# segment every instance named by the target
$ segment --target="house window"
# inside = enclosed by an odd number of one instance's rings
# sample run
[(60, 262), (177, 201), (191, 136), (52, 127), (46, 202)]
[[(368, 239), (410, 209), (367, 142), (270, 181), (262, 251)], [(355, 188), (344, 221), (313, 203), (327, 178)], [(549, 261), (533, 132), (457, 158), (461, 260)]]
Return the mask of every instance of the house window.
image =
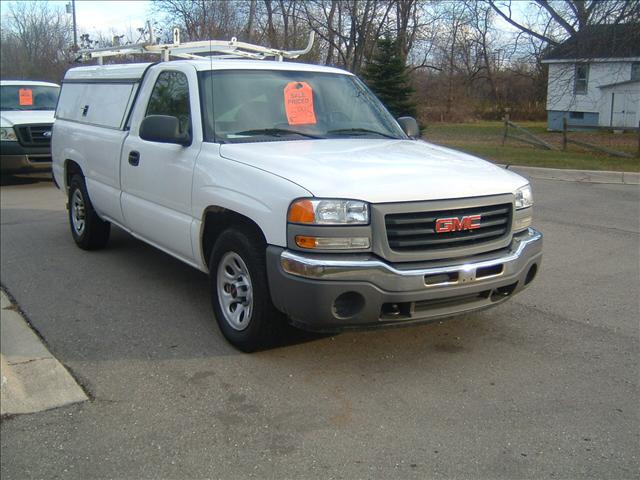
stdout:
[(569, 116), (571, 120), (572, 119), (584, 119), (584, 112), (570, 112)]
[(586, 94), (587, 92), (588, 81), (589, 65), (587, 64), (578, 64), (575, 68), (575, 75), (574, 94)]
[(640, 81), (640, 62), (633, 62), (631, 66), (631, 76), (630, 80), (635, 81)]

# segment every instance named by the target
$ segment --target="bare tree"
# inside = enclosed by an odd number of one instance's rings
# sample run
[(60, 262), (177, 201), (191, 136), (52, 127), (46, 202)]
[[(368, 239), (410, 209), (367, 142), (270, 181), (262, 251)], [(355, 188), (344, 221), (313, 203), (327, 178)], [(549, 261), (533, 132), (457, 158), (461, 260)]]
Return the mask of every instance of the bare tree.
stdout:
[(270, 46), (287, 50), (297, 48), (306, 41), (309, 29), (309, 23), (304, 13), (304, 0), (263, 0), (264, 11), (258, 11), (258, 28), (262, 27)]
[(243, 32), (244, 19), (244, 7), (247, 2), (225, 2), (213, 0), (159, 0), (153, 3), (153, 7), (156, 12), (164, 15), (165, 31), (170, 31), (174, 27), (181, 28), (183, 41), (192, 41), (213, 38), (230, 38)]
[(575, 36), (578, 31), (590, 25), (629, 23), (637, 23), (640, 19), (640, 2), (633, 0), (533, 0), (528, 3), (538, 12), (536, 24), (528, 24), (520, 19), (513, 13), (513, 1), (487, 0), (493, 10), (507, 22), (526, 34), (543, 41), (552, 46), (558, 45), (564, 39)]
[(466, 0), (465, 4), (467, 9), (469, 22), (471, 27), (471, 42), (474, 66), (474, 72), (473, 81), (486, 80), (490, 89), (490, 95), (496, 114), (500, 109), (500, 105), (501, 101), (497, 78), (497, 73), (500, 69), (500, 56), (498, 46), (498, 36), (495, 30), (493, 18), (494, 13), (490, 6), (483, 2), (473, 1)]
[(60, 81), (73, 55), (70, 49), (72, 42), (72, 33), (69, 20), (62, 9), (52, 7), (46, 2), (18, 2), (8, 4), (6, 16), (3, 20), (1, 31), (2, 53), (0, 60), (2, 76), (8, 78)]
[(360, 71), (366, 58), (370, 58), (377, 39), (390, 30), (389, 20), (394, 1), (384, 0), (312, 0), (304, 3), (304, 11), (310, 26), (316, 33), (323, 44), (322, 49), (326, 54), (326, 63), (337, 65), (356, 73)]
[[(338, 66), (359, 74), (373, 55), (377, 39), (384, 36), (392, 37), (399, 52), (409, 66), (421, 112), (444, 119), (467, 118), (472, 115), (495, 115), (505, 106), (520, 102), (530, 102), (529, 110), (538, 108), (545, 89), (546, 72), (539, 59), (549, 45), (595, 22), (627, 22), (636, 17), (639, 2), (559, 0), (549, 2), (531, 1), (527, 16), (516, 15), (510, 10), (511, 2), (499, 0), (465, 0), (458, 2), (426, 0), (158, 0), (152, 4), (156, 17), (154, 28), (157, 39), (170, 42), (173, 27), (180, 28), (183, 41), (213, 38), (226, 39), (236, 36), (242, 40), (285, 49), (303, 48), (310, 30), (315, 31), (317, 40), (312, 51), (300, 60)], [(70, 52), (71, 30), (67, 16), (44, 2), (9, 3), (2, 24), (2, 75), (23, 78), (60, 79), (74, 57)], [(135, 43), (149, 34), (144, 28), (121, 32), (114, 30), (81, 37), (83, 46), (93, 48), (118, 44)], [(522, 26), (518, 34), (511, 37), (496, 28), (496, 19), (505, 17)], [(123, 62), (129, 59), (119, 58), (112, 61)]]

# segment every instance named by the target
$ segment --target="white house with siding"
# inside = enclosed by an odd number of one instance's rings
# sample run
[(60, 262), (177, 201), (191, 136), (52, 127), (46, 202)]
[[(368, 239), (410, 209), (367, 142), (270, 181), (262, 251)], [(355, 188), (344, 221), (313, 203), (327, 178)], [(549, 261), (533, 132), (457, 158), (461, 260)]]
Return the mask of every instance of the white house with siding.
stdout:
[(637, 128), (640, 121), (640, 24), (620, 24), (587, 27), (570, 39), (551, 50), (543, 61), (548, 67), (547, 113), (548, 113), (548, 130), (561, 130), (564, 117), (571, 128), (601, 127), (618, 128)]

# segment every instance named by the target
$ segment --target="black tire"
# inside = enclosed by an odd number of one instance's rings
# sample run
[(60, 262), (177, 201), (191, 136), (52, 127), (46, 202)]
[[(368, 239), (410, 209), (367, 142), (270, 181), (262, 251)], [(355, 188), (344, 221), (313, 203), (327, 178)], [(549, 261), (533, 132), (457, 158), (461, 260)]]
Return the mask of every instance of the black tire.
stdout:
[[(104, 248), (109, 240), (110, 232), (110, 223), (100, 219), (93, 207), (88, 194), (84, 178), (80, 175), (74, 175), (69, 184), (68, 198), (69, 206), (68, 210), (69, 218), (69, 223), (72, 235), (75, 242), (79, 247), (85, 250), (95, 250)], [(82, 221), (82, 228), (78, 227)]]
[[(220, 236), (213, 247), (209, 263), (210, 281), (212, 304), (215, 316), (220, 329), (225, 338), (238, 349), (247, 353), (266, 348), (272, 345), (283, 322), (283, 314), (278, 311), (272, 303), (268, 285), (265, 262), (266, 258), (266, 246), (263, 239), (249, 228), (245, 227), (238, 227), (225, 230)], [(240, 257), (249, 276), (251, 299), (250, 315), (242, 320), (242, 324), (234, 328), (223, 311), (225, 305), (219, 294), (218, 277), (219, 267), (223, 268), (229, 262), (229, 258), (234, 259), (236, 255)], [(236, 292), (241, 292), (240, 288), (232, 289)], [(245, 277), (243, 284), (247, 283)], [(234, 294), (232, 301), (236, 299)]]

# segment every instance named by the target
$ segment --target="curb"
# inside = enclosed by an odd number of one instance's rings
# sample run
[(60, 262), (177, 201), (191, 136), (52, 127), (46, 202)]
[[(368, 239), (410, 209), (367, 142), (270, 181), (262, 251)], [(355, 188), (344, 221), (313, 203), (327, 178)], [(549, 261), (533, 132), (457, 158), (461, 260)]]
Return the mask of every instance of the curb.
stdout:
[(622, 184), (631, 185), (640, 185), (640, 173), (634, 172), (600, 171), (582, 170), (560, 169), (511, 165), (498, 165), (504, 168), (513, 171), (522, 175), (535, 178), (590, 183)]
[(32, 413), (88, 400), (87, 396), (64, 366), (52, 355), (4, 292), (0, 290), (0, 412), (0, 416), (19, 414)]

